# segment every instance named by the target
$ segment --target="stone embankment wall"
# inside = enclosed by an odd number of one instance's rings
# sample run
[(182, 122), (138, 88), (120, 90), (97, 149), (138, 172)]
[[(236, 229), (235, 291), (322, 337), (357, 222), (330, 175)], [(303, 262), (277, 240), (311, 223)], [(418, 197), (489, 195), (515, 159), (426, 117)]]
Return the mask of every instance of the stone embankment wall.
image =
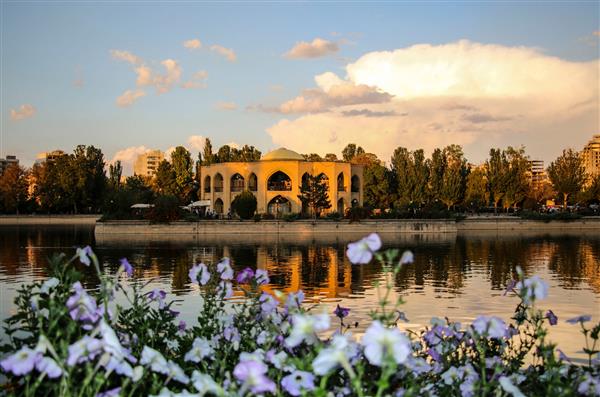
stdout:
[(99, 218), (100, 220), (100, 215), (7, 215), (3, 216), (0, 216), (0, 226), (36, 225), (94, 225)]

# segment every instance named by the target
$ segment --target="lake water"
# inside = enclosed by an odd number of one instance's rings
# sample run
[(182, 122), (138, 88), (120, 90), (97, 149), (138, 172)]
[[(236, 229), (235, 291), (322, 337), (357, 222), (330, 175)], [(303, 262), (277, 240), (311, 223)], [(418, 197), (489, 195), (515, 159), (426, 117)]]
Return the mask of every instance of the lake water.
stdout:
[[(111, 238), (95, 241), (92, 226), (34, 226), (0, 227), (0, 320), (15, 312), (13, 301), (19, 285), (47, 277), (47, 258), (54, 253), (65, 252), (72, 256), (75, 246), (91, 245), (108, 272), (116, 272), (119, 258), (127, 257), (135, 267), (133, 282), (151, 282), (148, 288), (163, 288), (173, 298), (182, 300), (175, 305), (181, 312), (181, 317), (189, 323), (194, 321), (199, 291), (189, 283), (188, 271), (192, 264), (202, 261), (209, 263), (225, 256), (231, 257), (235, 271), (249, 267), (267, 269), (271, 279), (270, 290), (295, 291), (301, 288), (311, 302), (319, 303), (330, 312), (338, 304), (351, 308), (350, 320), (359, 322), (359, 332), (364, 329), (369, 312), (377, 303), (377, 292), (373, 286), (374, 282), (385, 279), (381, 266), (375, 263), (362, 266), (352, 266), (345, 256), (346, 244), (362, 236), (325, 236), (318, 239), (279, 235), (250, 237), (243, 236), (214, 237), (198, 241), (172, 235), (168, 242), (153, 241), (143, 238)], [(596, 233), (561, 234), (512, 233), (457, 235), (453, 234), (382, 236), (385, 246), (413, 250), (416, 262), (404, 268), (396, 279), (394, 293), (402, 295), (406, 302), (403, 309), (410, 321), (402, 326), (416, 329), (427, 324), (432, 316), (445, 317), (468, 324), (479, 314), (498, 315), (508, 322), (517, 304), (516, 296), (503, 296), (505, 286), (514, 274), (516, 266), (521, 266), (528, 275), (539, 274), (551, 286), (549, 297), (540, 303), (540, 308), (551, 308), (559, 318), (559, 325), (552, 327), (550, 336), (567, 355), (580, 358), (584, 341), (578, 326), (566, 324), (564, 320), (582, 314), (591, 314), (596, 322), (600, 319), (600, 235)], [(87, 287), (94, 287), (94, 278), (90, 269), (85, 269)]]

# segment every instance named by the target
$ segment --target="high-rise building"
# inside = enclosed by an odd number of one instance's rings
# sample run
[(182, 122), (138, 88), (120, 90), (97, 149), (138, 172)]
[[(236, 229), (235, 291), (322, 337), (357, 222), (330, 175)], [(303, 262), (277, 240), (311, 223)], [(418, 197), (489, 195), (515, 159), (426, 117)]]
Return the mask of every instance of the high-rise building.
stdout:
[(587, 144), (582, 151), (581, 154), (586, 173), (591, 177), (595, 176), (600, 174), (600, 134), (594, 136)]
[(529, 160), (530, 168), (529, 170), (530, 174), (532, 188), (536, 190), (541, 188), (547, 181), (547, 175), (544, 166), (544, 160)]
[(19, 160), (13, 155), (7, 155), (6, 158), (0, 158), (0, 175), (2, 175), (7, 168), (14, 164), (18, 165), (19, 164)]
[(58, 157), (65, 155), (65, 152), (59, 149), (47, 152), (42, 152), (38, 154), (35, 163), (38, 164), (46, 162), (51, 162), (55, 161)]
[(151, 150), (144, 154), (138, 155), (134, 164), (134, 175), (147, 176), (151, 177), (155, 175), (157, 171), (159, 163), (165, 158), (163, 152), (159, 150)]

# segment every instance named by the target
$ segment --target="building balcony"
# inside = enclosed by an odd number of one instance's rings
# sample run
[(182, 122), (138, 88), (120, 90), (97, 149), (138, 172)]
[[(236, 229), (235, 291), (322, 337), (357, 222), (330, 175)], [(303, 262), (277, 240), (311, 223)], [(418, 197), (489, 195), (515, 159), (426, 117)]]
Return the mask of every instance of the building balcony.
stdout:
[(267, 190), (270, 191), (290, 191), (292, 190), (292, 186), (290, 181), (285, 181), (283, 182), (269, 182), (267, 186)]

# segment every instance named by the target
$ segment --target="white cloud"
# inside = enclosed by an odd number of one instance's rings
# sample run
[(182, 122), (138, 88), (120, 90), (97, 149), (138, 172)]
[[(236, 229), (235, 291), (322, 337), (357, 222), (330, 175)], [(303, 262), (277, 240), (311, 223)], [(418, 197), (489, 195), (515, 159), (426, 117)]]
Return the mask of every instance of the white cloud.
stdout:
[(122, 107), (126, 107), (130, 106), (134, 103), (140, 98), (146, 95), (144, 91), (138, 89), (133, 91), (131, 90), (127, 90), (120, 96), (116, 100), (117, 106)]
[(166, 59), (160, 63), (165, 69), (166, 73), (162, 74), (156, 73), (146, 66), (143, 65), (135, 69), (138, 75), (137, 82), (137, 86), (153, 86), (159, 95), (170, 91), (173, 86), (180, 81), (182, 70), (177, 61), (170, 59)]
[(122, 50), (110, 50), (110, 54), (114, 59), (124, 61), (129, 63), (133, 65), (138, 65), (143, 63), (143, 60), (139, 57), (133, 54), (128, 51)]
[(593, 34), (595, 36), (600, 36), (600, 30), (596, 31), (594, 31)]
[(144, 154), (152, 149), (145, 147), (147, 146), (141, 146), (133, 146), (117, 151), (113, 157), (110, 161), (110, 164), (114, 164), (116, 161), (120, 161), (123, 168), (123, 175), (133, 175), (133, 165), (138, 155)]
[(216, 52), (225, 57), (228, 61), (233, 62), (237, 61), (237, 56), (233, 49), (226, 48), (220, 45), (212, 45), (209, 50)]
[(191, 149), (197, 151), (203, 151), (205, 143), (205, 137), (201, 135), (191, 135), (193, 136), (189, 136), (187, 142), (187, 146)]
[(206, 88), (207, 86), (205, 79), (206, 80), (208, 76), (207, 72), (203, 70), (202, 70), (195, 73), (194, 74), (191, 79), (183, 83), (182, 83), (181, 87), (185, 89), (193, 89)]
[[(310, 89), (275, 109), (285, 113), (304, 112), (313, 113), (294, 119), (283, 119), (268, 129), (274, 143), (302, 152), (339, 152), (348, 142), (355, 142), (387, 161), (395, 147), (423, 148), (427, 151), (451, 143), (463, 144), (472, 161), (484, 160), (490, 147), (525, 144), (531, 156), (551, 160), (566, 146), (580, 147), (597, 131), (600, 117), (599, 84), (600, 61), (574, 62), (547, 55), (536, 49), (523, 47), (510, 47), (460, 41), (443, 45), (417, 45), (392, 51), (367, 53), (346, 67), (347, 76), (344, 80), (330, 72), (314, 77), (319, 89)], [(380, 99), (362, 102), (367, 99)]]
[(33, 105), (29, 104), (23, 104), (17, 109), (12, 109), (10, 110), (10, 114), (11, 120), (16, 121), (27, 119), (32, 117), (36, 114), (37, 110), (36, 109)]
[(227, 102), (221, 101), (223, 102), (217, 102), (216, 107), (217, 109), (222, 110), (230, 111), (238, 109), (237, 108), (237, 106), (235, 102)]
[(236, 142), (233, 141), (225, 144), (232, 148), (239, 149), (241, 146)]
[(316, 38), (311, 42), (297, 42), (292, 49), (287, 52), (284, 56), (290, 59), (300, 59), (315, 58), (324, 56), (335, 53), (340, 49), (337, 43), (320, 38)]
[(183, 42), (183, 46), (188, 49), (193, 50), (200, 49), (202, 46), (202, 44), (200, 40), (198, 39), (191, 39)]

